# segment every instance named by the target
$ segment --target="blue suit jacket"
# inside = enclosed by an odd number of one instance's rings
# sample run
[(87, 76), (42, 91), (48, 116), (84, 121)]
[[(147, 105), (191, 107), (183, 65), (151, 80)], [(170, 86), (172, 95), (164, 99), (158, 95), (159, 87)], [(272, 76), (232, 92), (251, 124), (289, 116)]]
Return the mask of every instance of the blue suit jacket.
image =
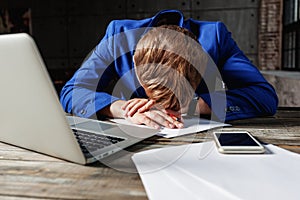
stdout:
[[(171, 16), (171, 22), (188, 29), (195, 34), (203, 48), (210, 56), (219, 71), (223, 82), (226, 86), (226, 93), (222, 93), (210, 90), (205, 81), (202, 81), (196, 91), (196, 95), (201, 96), (206, 103), (211, 107), (214, 114), (221, 120), (230, 120), (254, 117), (265, 115), (272, 115), (276, 112), (278, 100), (275, 92), (272, 86), (266, 81), (258, 70), (248, 59), (238, 47), (223, 23), (219, 22), (211, 22), (197, 21), (193, 19), (184, 20), (183, 14), (175, 10), (165, 10), (150, 18), (139, 20), (115, 20), (111, 22), (107, 28), (105, 36), (93, 51), (80, 68), (66, 84), (62, 90), (60, 99), (65, 111), (83, 117), (95, 117), (98, 110), (100, 110), (118, 99), (128, 99), (138, 97), (147, 98), (144, 90), (139, 84), (136, 77), (132, 58), (136, 44), (149, 27), (156, 26), (160, 18)], [(225, 106), (221, 106), (223, 103), (218, 103), (218, 99), (225, 99)]]

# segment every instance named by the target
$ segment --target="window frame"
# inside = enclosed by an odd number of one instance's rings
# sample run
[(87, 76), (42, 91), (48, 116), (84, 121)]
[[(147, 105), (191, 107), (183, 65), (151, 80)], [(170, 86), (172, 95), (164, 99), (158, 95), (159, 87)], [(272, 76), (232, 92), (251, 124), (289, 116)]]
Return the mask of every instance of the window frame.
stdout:
[(282, 69), (285, 70), (296, 71), (300, 71), (300, 0), (284, 0), (283, 3), (283, 24), (282, 47)]

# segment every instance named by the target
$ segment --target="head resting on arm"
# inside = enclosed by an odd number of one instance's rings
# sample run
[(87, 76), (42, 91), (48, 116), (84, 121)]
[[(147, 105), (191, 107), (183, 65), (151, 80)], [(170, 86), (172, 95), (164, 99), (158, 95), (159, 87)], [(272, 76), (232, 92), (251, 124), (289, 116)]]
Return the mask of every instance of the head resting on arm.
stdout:
[(136, 48), (134, 56), (134, 62), (136, 74), (141, 84), (145, 90), (149, 98), (154, 100), (166, 109), (170, 109), (175, 111), (179, 111), (187, 107), (190, 101), (193, 97), (194, 93), (202, 78), (201, 74), (204, 72), (207, 60), (207, 55), (203, 50), (196, 37), (188, 30), (175, 25), (164, 25), (162, 26), (153, 28), (144, 35), (139, 41)]

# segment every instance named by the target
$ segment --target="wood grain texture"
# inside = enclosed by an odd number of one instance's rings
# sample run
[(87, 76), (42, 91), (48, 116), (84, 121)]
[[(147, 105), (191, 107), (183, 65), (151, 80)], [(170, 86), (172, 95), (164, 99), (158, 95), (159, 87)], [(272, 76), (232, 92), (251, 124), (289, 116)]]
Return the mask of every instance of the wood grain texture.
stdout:
[[(62, 199), (72, 200), (101, 199), (125, 199), (135, 200), (148, 199), (141, 181), (130, 158), (133, 153), (150, 149), (208, 141), (212, 140), (212, 133), (214, 130), (168, 139), (156, 136), (150, 138), (126, 149), (126, 153), (118, 153), (110, 157), (105, 160), (106, 165), (100, 162), (85, 166), (75, 164), (3, 143), (0, 143), (0, 199), (7, 200), (18, 199), (16, 200), (41, 199), (51, 200)], [(300, 110), (279, 110), (275, 116), (233, 121), (231, 127), (222, 128), (217, 130), (247, 130), (262, 142), (274, 144), (293, 152), (300, 153)], [(115, 168), (108, 167), (113, 165)]]

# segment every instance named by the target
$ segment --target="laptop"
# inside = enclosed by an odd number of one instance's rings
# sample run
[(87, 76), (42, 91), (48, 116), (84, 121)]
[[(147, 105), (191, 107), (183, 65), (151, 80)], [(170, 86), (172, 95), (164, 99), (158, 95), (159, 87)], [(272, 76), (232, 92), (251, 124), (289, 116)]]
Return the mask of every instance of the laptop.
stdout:
[(37, 47), (32, 37), (25, 33), (0, 35), (0, 90), (1, 94), (0, 107), (0, 141), (6, 143), (80, 164), (86, 164), (94, 162), (110, 155), (156, 134), (157, 130), (151, 128), (118, 124), (110, 122), (79, 118), (80, 117), (67, 116), (63, 110), (56, 92)]

